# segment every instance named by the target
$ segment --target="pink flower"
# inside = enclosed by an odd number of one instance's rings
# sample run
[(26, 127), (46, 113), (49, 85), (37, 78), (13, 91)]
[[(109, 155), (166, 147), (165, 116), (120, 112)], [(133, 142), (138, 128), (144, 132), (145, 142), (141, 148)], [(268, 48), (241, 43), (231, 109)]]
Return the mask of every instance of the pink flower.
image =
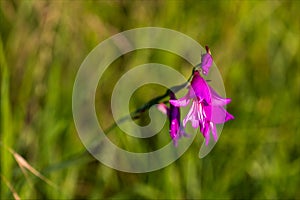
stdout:
[(229, 120), (234, 119), (232, 115), (225, 110), (223, 106), (230, 103), (231, 99), (227, 98), (223, 98), (218, 95), (216, 91), (213, 90), (200, 75), (198, 71), (195, 71), (191, 83), (188, 93), (182, 98), (177, 100), (173, 99), (169, 100), (170, 104), (176, 107), (187, 106), (191, 100), (192, 101), (192, 105), (189, 112), (183, 121), (184, 128), (189, 120), (193, 128), (197, 128), (199, 127), (206, 141), (206, 145), (209, 145), (210, 135), (211, 131), (215, 141), (217, 141), (217, 133), (216, 124), (220, 124), (224, 123)]
[[(178, 107), (176, 107), (171, 104), (169, 109), (165, 104), (161, 103), (157, 106), (160, 111), (169, 116), (170, 126), (169, 132), (174, 144), (174, 146), (177, 146), (178, 140), (180, 138), (183, 136), (188, 136), (187, 132), (186, 134), (180, 122), (180, 108)], [(177, 100), (175, 95), (172, 91), (170, 94), (170, 99), (173, 100)]]

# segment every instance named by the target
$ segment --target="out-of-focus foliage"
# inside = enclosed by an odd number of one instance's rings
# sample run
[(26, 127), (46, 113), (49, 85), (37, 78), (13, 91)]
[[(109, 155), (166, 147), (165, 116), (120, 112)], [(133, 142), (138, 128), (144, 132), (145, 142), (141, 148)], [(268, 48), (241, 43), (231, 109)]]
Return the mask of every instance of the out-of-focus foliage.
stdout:
[[(300, 69), (300, 26), (299, 19), (300, 5), (299, 1), (65, 1), (22, 1), (0, 0), (0, 19), (1, 39), (0, 44), (1, 72), (0, 76), (1, 92), (1, 139), (1, 194), (1, 198), (13, 198), (13, 192), (8, 188), (9, 184), (22, 199), (43, 198), (51, 199), (62, 198), (141, 198), (145, 199), (240, 198), (300, 198)], [(98, 43), (121, 31), (144, 26), (155, 26), (173, 29), (189, 35), (203, 45), (209, 45), (216, 63), (223, 77), (227, 96), (233, 99), (227, 110), (237, 118), (225, 124), (220, 141), (209, 155), (203, 159), (198, 159), (198, 152), (202, 139), (199, 134), (191, 147), (179, 160), (167, 167), (158, 171), (142, 174), (132, 174), (115, 171), (103, 165), (87, 154), (81, 155), (79, 159), (73, 156), (85, 150), (80, 141), (75, 128), (72, 116), (72, 89), (77, 70), (85, 57)], [(114, 62), (100, 82), (97, 91), (96, 105), (99, 121), (107, 128), (113, 121), (109, 105), (113, 86), (123, 73), (136, 65), (154, 61), (169, 65), (189, 76), (192, 67), (176, 56), (165, 52), (146, 50), (141, 50), (126, 55)], [(54, 183), (57, 187), (52, 186), (29, 172), (26, 175), (9, 150), (10, 147), (20, 154), (32, 166)], [(141, 105), (154, 96), (162, 94), (163, 88), (149, 86), (138, 90), (130, 108)], [(114, 142), (126, 148), (125, 140), (118, 137), (122, 132), (116, 129), (109, 134)], [(153, 139), (148, 145), (143, 142), (135, 143), (136, 147), (142, 151), (148, 151), (157, 140)], [(168, 132), (166, 128), (164, 137), (169, 140)]]

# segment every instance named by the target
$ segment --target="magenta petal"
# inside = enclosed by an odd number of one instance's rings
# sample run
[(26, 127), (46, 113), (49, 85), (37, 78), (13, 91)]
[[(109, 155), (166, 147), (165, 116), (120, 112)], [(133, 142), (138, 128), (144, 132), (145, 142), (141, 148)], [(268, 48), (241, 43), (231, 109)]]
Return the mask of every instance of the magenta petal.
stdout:
[(213, 106), (209, 105), (205, 105), (207, 106), (203, 106), (204, 113), (205, 119), (205, 121), (212, 121), (211, 118), (212, 120)]
[(199, 126), (199, 124), (198, 119), (197, 121), (194, 117), (193, 119), (190, 119), (191, 123), (193, 128), (198, 128)]
[(226, 122), (226, 112), (227, 112), (223, 107), (213, 106), (212, 109), (212, 116), (211, 120), (212, 122), (217, 124), (221, 124), (225, 122)]
[(229, 120), (234, 119), (235, 118), (222, 107), (214, 106), (212, 108), (212, 116), (211, 121), (216, 124), (220, 124), (224, 123)]
[(192, 126), (193, 128), (197, 128), (199, 125), (199, 120), (197, 116), (198, 107), (196, 102), (194, 100), (188, 114), (186, 116), (183, 121), (183, 126), (185, 127), (187, 122), (190, 121), (191, 121)]
[(235, 119), (234, 118), (234, 116), (230, 114), (230, 113), (226, 111), (226, 119), (225, 117), (226, 121), (231, 120)]
[(186, 106), (189, 104), (190, 100), (189, 98), (185, 97), (182, 98), (177, 100), (172, 100), (172, 99), (168, 101), (172, 104), (172, 105), (177, 107)]
[(201, 67), (203, 71), (203, 74), (206, 75), (208, 74), (213, 62), (212, 56), (208, 53), (207, 53), (203, 55), (202, 56), (201, 63)]
[(170, 135), (173, 140), (177, 140), (179, 137), (178, 133), (179, 133), (180, 128), (180, 124), (179, 124), (180, 122), (176, 119), (172, 119), (170, 123)]
[[(183, 129), (180, 122), (180, 108), (170, 103), (170, 107), (169, 109), (165, 104), (161, 103), (156, 107), (160, 110), (160, 111), (167, 114), (169, 118), (170, 125), (169, 126), (169, 132), (174, 144), (174, 146), (177, 146), (178, 142), (178, 141), (181, 136), (186, 134)], [(175, 104), (178, 103), (180, 104), (181, 102), (179, 99), (179, 102), (176, 98), (175, 94), (172, 92), (170, 94), (170, 102), (173, 101), (173, 104), (175, 101)], [(182, 100), (187, 100), (189, 101), (187, 97), (181, 99)]]
[(215, 106), (223, 106), (231, 102), (231, 99), (230, 98), (226, 98), (218, 99), (213, 97), (212, 100), (212, 104)]
[(211, 92), (212, 100), (212, 104), (216, 106), (218, 105), (219, 106), (223, 106), (231, 102), (231, 99), (229, 98), (224, 98), (218, 95), (218, 94), (213, 88), (209, 86), (210, 92)]
[(211, 102), (211, 93), (208, 85), (205, 80), (201, 77), (198, 71), (195, 71), (194, 74), (194, 76), (192, 80), (191, 85), (193, 89), (195, 94), (200, 102), (201, 101), (202, 101), (204, 98), (206, 102), (209, 103)]

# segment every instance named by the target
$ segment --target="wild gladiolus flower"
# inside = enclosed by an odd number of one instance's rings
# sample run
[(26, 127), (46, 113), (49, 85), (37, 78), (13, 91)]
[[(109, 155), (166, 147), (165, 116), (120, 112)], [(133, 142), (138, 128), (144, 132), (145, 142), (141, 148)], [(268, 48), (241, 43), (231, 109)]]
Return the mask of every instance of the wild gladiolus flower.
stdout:
[(193, 128), (197, 128), (199, 127), (206, 141), (205, 141), (207, 146), (209, 144), (210, 136), (211, 131), (215, 141), (217, 141), (217, 133), (216, 124), (220, 124), (224, 123), (229, 120), (234, 119), (234, 117), (229, 113), (223, 107), (232, 100), (228, 98), (223, 98), (218, 95), (217, 92), (212, 89), (200, 75), (198, 71), (195, 71), (189, 89), (188, 93), (182, 98), (178, 100), (174, 99), (169, 100), (170, 104), (176, 107), (187, 106), (191, 100), (192, 101), (192, 105), (189, 112), (183, 121), (183, 126), (185, 127), (187, 122), (190, 121)]
[[(161, 103), (157, 106), (159, 110), (168, 116), (170, 124), (169, 130), (170, 134), (171, 137), (175, 146), (177, 146), (178, 140), (180, 137), (184, 136), (188, 136), (187, 132), (186, 134), (180, 122), (180, 108), (172, 105), (171, 103), (169, 109), (165, 104)], [(173, 100), (177, 100), (174, 93), (172, 91), (170, 94), (170, 99)]]

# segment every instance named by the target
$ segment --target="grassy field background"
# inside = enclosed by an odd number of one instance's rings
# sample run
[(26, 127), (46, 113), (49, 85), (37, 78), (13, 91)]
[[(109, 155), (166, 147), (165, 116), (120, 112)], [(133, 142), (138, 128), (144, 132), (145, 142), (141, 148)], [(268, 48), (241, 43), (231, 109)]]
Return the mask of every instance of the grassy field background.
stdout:
[[(1, 36), (0, 41), (1, 127), (0, 131), (1, 171), (1, 199), (19, 198), (24, 199), (97, 199), (101, 198), (122, 199), (200, 199), (254, 198), (273, 199), (277, 198), (300, 199), (300, 169), (300, 42), (299, 1), (66, 1), (30, 1), (0, 0), (0, 22)], [(153, 172), (141, 174), (135, 174), (120, 172), (105, 166), (88, 154), (83, 153), (85, 149), (78, 137), (73, 120), (72, 111), (72, 90), (76, 74), (82, 62), (89, 52), (100, 42), (121, 31), (146, 26), (157, 26), (176, 30), (190, 36), (201, 44), (210, 46), (214, 59), (223, 77), (227, 95), (233, 100), (227, 109), (235, 116), (235, 120), (225, 124), (220, 140), (211, 153), (203, 159), (197, 158), (202, 139), (199, 134), (187, 152), (174, 163), (163, 169)], [(117, 60), (108, 70), (97, 91), (96, 106), (99, 119), (105, 128), (113, 123), (110, 108), (110, 97), (113, 86), (121, 75), (138, 64), (156, 61), (173, 67), (188, 76), (191, 69), (174, 55), (150, 50), (136, 52)], [(143, 90), (139, 90), (132, 102), (132, 107), (141, 105), (164, 89), (156, 86), (150, 86)], [(126, 142), (119, 129), (114, 129), (110, 134), (112, 140), (126, 149)], [(152, 147), (144, 142), (136, 143), (137, 150), (148, 151)], [(169, 140), (166, 125), (164, 138)], [(153, 139), (150, 144), (158, 142)], [(41, 175), (31, 168), (35, 168)]]

